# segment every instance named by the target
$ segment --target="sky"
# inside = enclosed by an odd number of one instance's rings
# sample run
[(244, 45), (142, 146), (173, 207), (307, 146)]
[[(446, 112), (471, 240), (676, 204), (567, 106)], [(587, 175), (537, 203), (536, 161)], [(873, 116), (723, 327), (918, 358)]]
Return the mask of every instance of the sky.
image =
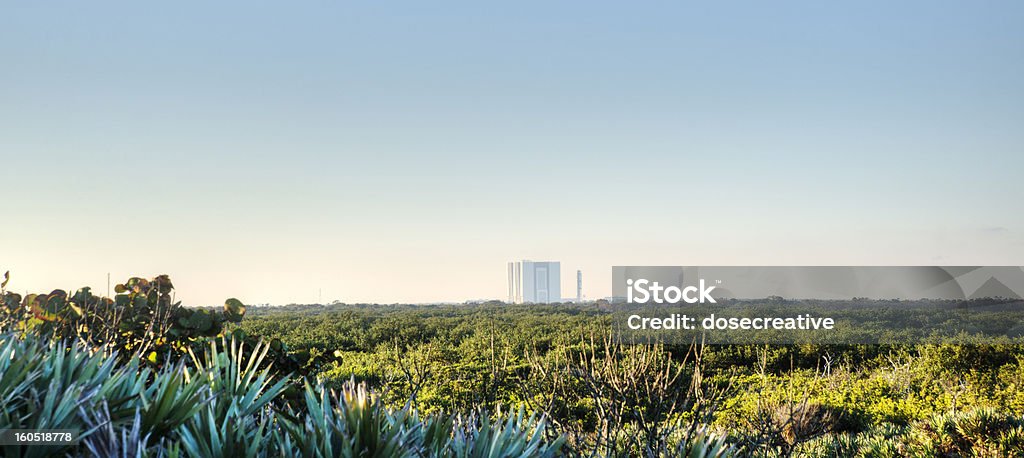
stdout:
[(185, 305), (219, 305), (230, 296), (252, 305), (323, 302), (426, 302), (505, 298), (508, 260), (561, 260), (563, 293), (575, 294), (575, 270), (583, 270), (585, 296), (609, 296), (612, 265), (1024, 265), (1024, 3), (1018, 1), (794, 2), (232, 2), (0, 2), (0, 212), (0, 270), (11, 270), (10, 290), (39, 292), (88, 286), (105, 293), (108, 272), (116, 283), (132, 276), (170, 275)]

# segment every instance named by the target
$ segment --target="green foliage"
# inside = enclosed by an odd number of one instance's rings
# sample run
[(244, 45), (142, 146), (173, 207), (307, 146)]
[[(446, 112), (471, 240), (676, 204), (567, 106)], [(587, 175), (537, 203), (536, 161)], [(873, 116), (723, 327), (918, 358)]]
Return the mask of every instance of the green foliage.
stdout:
[[(341, 353), (318, 373), (336, 387), (353, 378), (381, 390), (384, 404), (398, 408), (411, 399), (422, 412), (463, 412), (507, 406), (545, 413), (551, 430), (566, 437), (566, 449), (578, 454), (604, 456), (673, 456), (684, 443), (701, 444), (700, 439), (684, 439), (691, 429), (718, 432), (717, 440), (738, 455), (848, 456), (850, 451), (876, 457), (908, 454), (925, 421), (933, 415), (987, 408), (1018, 418), (1024, 415), (1024, 349), (1019, 339), (996, 342), (961, 335), (963, 344), (878, 345), (716, 345), (703, 347), (697, 359), (688, 346), (667, 343), (658, 348), (603, 339), (611, 326), (607, 314), (588, 306), (395, 306), (341, 305), (250, 309), (241, 327), (251, 333), (277, 338), (291, 347), (321, 354)], [(1013, 442), (1015, 427), (1005, 425), (1006, 431), (987, 431), (989, 441)]]
[(87, 343), (92, 347), (118, 353), (126, 357), (137, 356), (154, 366), (160, 366), (169, 361), (176, 361), (200, 340), (222, 334), (226, 323), (238, 323), (245, 314), (245, 306), (236, 299), (227, 299), (223, 311), (200, 308), (188, 308), (173, 300), (174, 287), (168, 275), (161, 275), (151, 279), (133, 277), (115, 287), (116, 296), (112, 299), (94, 295), (89, 287), (79, 289), (71, 296), (59, 289), (43, 294), (29, 294), (24, 297), (5, 291), (1, 292), (0, 323), (4, 328), (60, 339), (76, 339)]
[(976, 341), (964, 334), (960, 345), (943, 340), (917, 345), (698, 345), (674, 342), (652, 344), (614, 339), (610, 315), (598, 306), (331, 306), (250, 308), (231, 298), (219, 309), (187, 309), (174, 302), (169, 278), (133, 278), (118, 287), (115, 299), (97, 298), (86, 287), (70, 295), (61, 290), (21, 297), (0, 288), (0, 323), (9, 333), (0, 335), (0, 428), (68, 427), (89, 433), (77, 447), (4, 448), (2, 456), (94, 455), (99, 456), (413, 456), (421, 457), (560, 456), (726, 457), (731, 456), (1024, 456), (1024, 346), (1019, 339)]
[(245, 344), (233, 338), (211, 343), (202, 355), (193, 355), (190, 365), (183, 362), (156, 370), (140, 366), (136, 359), (125, 363), (106, 354), (91, 352), (80, 343), (46, 341), (30, 335), (1, 334), (0, 343), (0, 429), (73, 429), (81, 431), (81, 443), (67, 446), (4, 446), (0, 452), (9, 457), (41, 457), (59, 455), (236, 457), (384, 457), (405, 456), (428, 457), (495, 457), (558, 456), (563, 439), (548, 440), (545, 421), (537, 416), (526, 417), (523, 412), (507, 416), (476, 415), (468, 419), (434, 414), (422, 418), (410, 405), (396, 410), (386, 407), (366, 385), (349, 382), (337, 394), (321, 385), (305, 384), (304, 403), (291, 406), (283, 395), (290, 379), (274, 380), (264, 362), (270, 346), (260, 344), (248, 351)]
[(138, 409), (140, 413), (143, 433), (163, 436), (189, 421), (199, 411), (203, 404), (210, 401), (210, 387), (199, 380), (194, 379), (189, 381), (184, 378), (182, 366), (157, 374), (147, 388), (140, 391), (138, 399)]
[(990, 408), (981, 408), (963, 412), (952, 412), (935, 415), (917, 424), (909, 448), (916, 452), (944, 456), (1024, 456), (1024, 443), (1020, 439), (1020, 434), (1024, 425), (1024, 419), (1002, 413)]
[(500, 422), (500, 414), (496, 420), (485, 414), (472, 415), (469, 419), (457, 419), (456, 435), (452, 440), (444, 442), (449, 450), (441, 456), (456, 458), (513, 457), (557, 457), (565, 439), (560, 437), (549, 443), (545, 438), (546, 424), (545, 420), (536, 416), (526, 417), (524, 410), (520, 409), (517, 413), (508, 415), (504, 423)]
[(225, 318), (229, 321), (236, 322), (240, 322), (244, 315), (246, 308), (242, 302), (234, 298), (229, 298), (224, 305), (224, 310)]
[[(392, 415), (363, 385), (349, 383), (339, 394), (305, 385), (304, 400), (307, 414), (299, 421), (283, 421), (294, 447), (307, 457), (347, 457), (362, 456), (371, 457), (416, 456), (413, 452), (417, 440), (415, 422), (410, 422), (405, 410)], [(293, 417), (298, 416), (296, 412), (292, 412)]]
[(246, 351), (245, 343), (233, 338), (228, 341), (225, 337), (219, 344), (211, 342), (201, 357), (192, 353), (195, 370), (187, 373), (186, 379), (209, 388), (211, 399), (196, 407), (197, 414), (180, 429), (183, 450), (192, 456), (214, 457), (247, 456), (259, 456), (261, 446), (265, 445), (271, 437), (271, 426), (274, 417), (269, 405), (284, 392), (288, 379), (282, 378), (274, 382), (271, 375), (271, 368), (263, 363), (270, 345), (258, 344), (250, 351)]
[[(22, 340), (10, 335), (4, 335), (0, 341), (0, 429), (78, 429), (85, 431), (89, 429), (82, 426), (81, 413), (91, 411), (101, 397), (109, 397), (110, 403), (122, 406), (126, 403), (124, 386), (139, 375), (132, 366), (119, 367), (116, 360), (92, 353), (79, 346), (69, 346), (61, 343), (40, 341), (33, 337)], [(50, 456), (64, 452), (68, 447), (55, 445), (25, 447), (1, 446), (2, 456)]]
[[(545, 435), (547, 431), (546, 421), (536, 416), (527, 417), (521, 409), (517, 414), (492, 416), (485, 413), (475, 413), (466, 417), (458, 416), (432, 415), (422, 418), (408, 405), (398, 410), (389, 410), (364, 384), (351, 381), (344, 384), (339, 392), (332, 392), (306, 384), (304, 393), (305, 411), (302, 421), (280, 420), (288, 433), (288, 442), (304, 456), (313, 457), (415, 457), (422, 456), (460, 458), (509, 457), (557, 457), (564, 439), (559, 437), (550, 442)], [(295, 411), (288, 416), (298, 416)]]
[(725, 436), (716, 434), (705, 428), (701, 428), (679, 443), (675, 451), (676, 456), (688, 458), (726, 458), (738, 455), (736, 447), (729, 444)]

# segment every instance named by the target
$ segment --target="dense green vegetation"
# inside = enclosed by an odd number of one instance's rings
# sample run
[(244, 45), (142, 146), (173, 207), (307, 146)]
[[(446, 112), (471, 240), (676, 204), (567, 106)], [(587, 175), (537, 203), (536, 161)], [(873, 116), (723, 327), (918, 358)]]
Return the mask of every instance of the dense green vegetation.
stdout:
[(352, 380), (329, 387), (304, 376), (304, 368), (317, 359), (296, 357), (279, 339), (259, 340), (230, 325), (245, 316), (245, 306), (230, 298), (221, 310), (184, 308), (170, 300), (173, 287), (165, 275), (151, 280), (134, 278), (116, 288), (119, 294), (113, 299), (97, 298), (84, 288), (71, 296), (60, 290), (23, 297), (3, 290), (7, 276), (0, 286), (0, 431), (69, 429), (80, 432), (75, 444), (27, 445), (0, 444), (0, 457), (94, 456), (109, 457), (149, 456), (234, 457), (510, 457), (559, 455), (564, 439), (548, 436), (546, 419), (521, 410), (465, 410), (454, 414), (420, 412), (412, 403), (391, 407), (369, 386)]
[(21, 296), (0, 290), (0, 429), (68, 428), (83, 431), (82, 441), (72, 446), (4, 446), (2, 456), (501, 456), (936, 456), (1024, 456), (1024, 346), (1018, 338), (993, 339), (961, 334), (957, 343), (873, 344), (708, 345), (697, 341), (660, 342), (613, 334), (616, 313), (606, 305), (515, 306), (495, 303), (469, 306), (358, 305), (246, 307), (234, 299), (215, 309), (189, 309), (172, 302), (170, 279), (161, 276), (151, 280), (133, 279), (118, 287), (116, 298), (96, 298), (88, 289)]
[(387, 409), (363, 384), (349, 383), (334, 391), (306, 383), (299, 402), (288, 402), (285, 391), (292, 378), (273, 377), (269, 369), (259, 369), (268, 349), (265, 345), (248, 348), (234, 339), (211, 344), (201, 357), (156, 370), (143, 367), (135, 360), (122, 364), (105, 354), (91, 352), (86, 346), (0, 334), (0, 429), (74, 429), (83, 434), (78, 445), (0, 445), (0, 454), (9, 457), (87, 456), (308, 457), (415, 457), (556, 456), (561, 442), (544, 441), (545, 421), (518, 413), (490, 415), (479, 411), (464, 416), (420, 415), (412, 408)]
[(566, 437), (568, 450), (587, 456), (667, 456), (685, 445), (722, 439), (732, 454), (760, 456), (1024, 456), (1024, 347), (1019, 339), (957, 336), (958, 343), (863, 345), (705, 345), (623, 340), (610, 333), (617, 317), (606, 305), (520, 306), (489, 304), (471, 306), (334, 305), (255, 308), (239, 326), (248, 333), (280, 339), (293, 349), (312, 354), (337, 354), (333, 360), (308, 368), (332, 386), (353, 378), (383, 391), (384, 401), (397, 406), (409, 400), (423, 412), (450, 412), (513, 406), (545, 414), (551, 423), (550, 434)]

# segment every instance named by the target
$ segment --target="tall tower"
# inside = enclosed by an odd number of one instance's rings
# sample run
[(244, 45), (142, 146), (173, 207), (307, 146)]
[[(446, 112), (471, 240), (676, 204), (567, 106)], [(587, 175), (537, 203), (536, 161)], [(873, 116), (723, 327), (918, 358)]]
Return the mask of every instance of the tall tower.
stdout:
[(514, 262), (508, 262), (507, 266), (508, 284), (508, 294), (506, 303), (511, 304), (515, 303), (515, 288), (516, 282), (514, 273), (515, 267)]
[(578, 304), (582, 303), (582, 274), (581, 270), (577, 270), (577, 288), (576, 303)]

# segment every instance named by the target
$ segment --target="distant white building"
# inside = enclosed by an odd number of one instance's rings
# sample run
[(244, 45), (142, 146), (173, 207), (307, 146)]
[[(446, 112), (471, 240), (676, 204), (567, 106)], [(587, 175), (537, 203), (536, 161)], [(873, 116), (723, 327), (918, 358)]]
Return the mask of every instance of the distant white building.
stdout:
[(560, 262), (554, 261), (537, 262), (526, 260), (508, 263), (508, 302), (517, 304), (530, 303), (544, 304), (549, 303), (561, 302), (560, 281)]
[(581, 270), (577, 270), (577, 288), (576, 303), (578, 304), (582, 303), (583, 294), (582, 293), (582, 274)]

